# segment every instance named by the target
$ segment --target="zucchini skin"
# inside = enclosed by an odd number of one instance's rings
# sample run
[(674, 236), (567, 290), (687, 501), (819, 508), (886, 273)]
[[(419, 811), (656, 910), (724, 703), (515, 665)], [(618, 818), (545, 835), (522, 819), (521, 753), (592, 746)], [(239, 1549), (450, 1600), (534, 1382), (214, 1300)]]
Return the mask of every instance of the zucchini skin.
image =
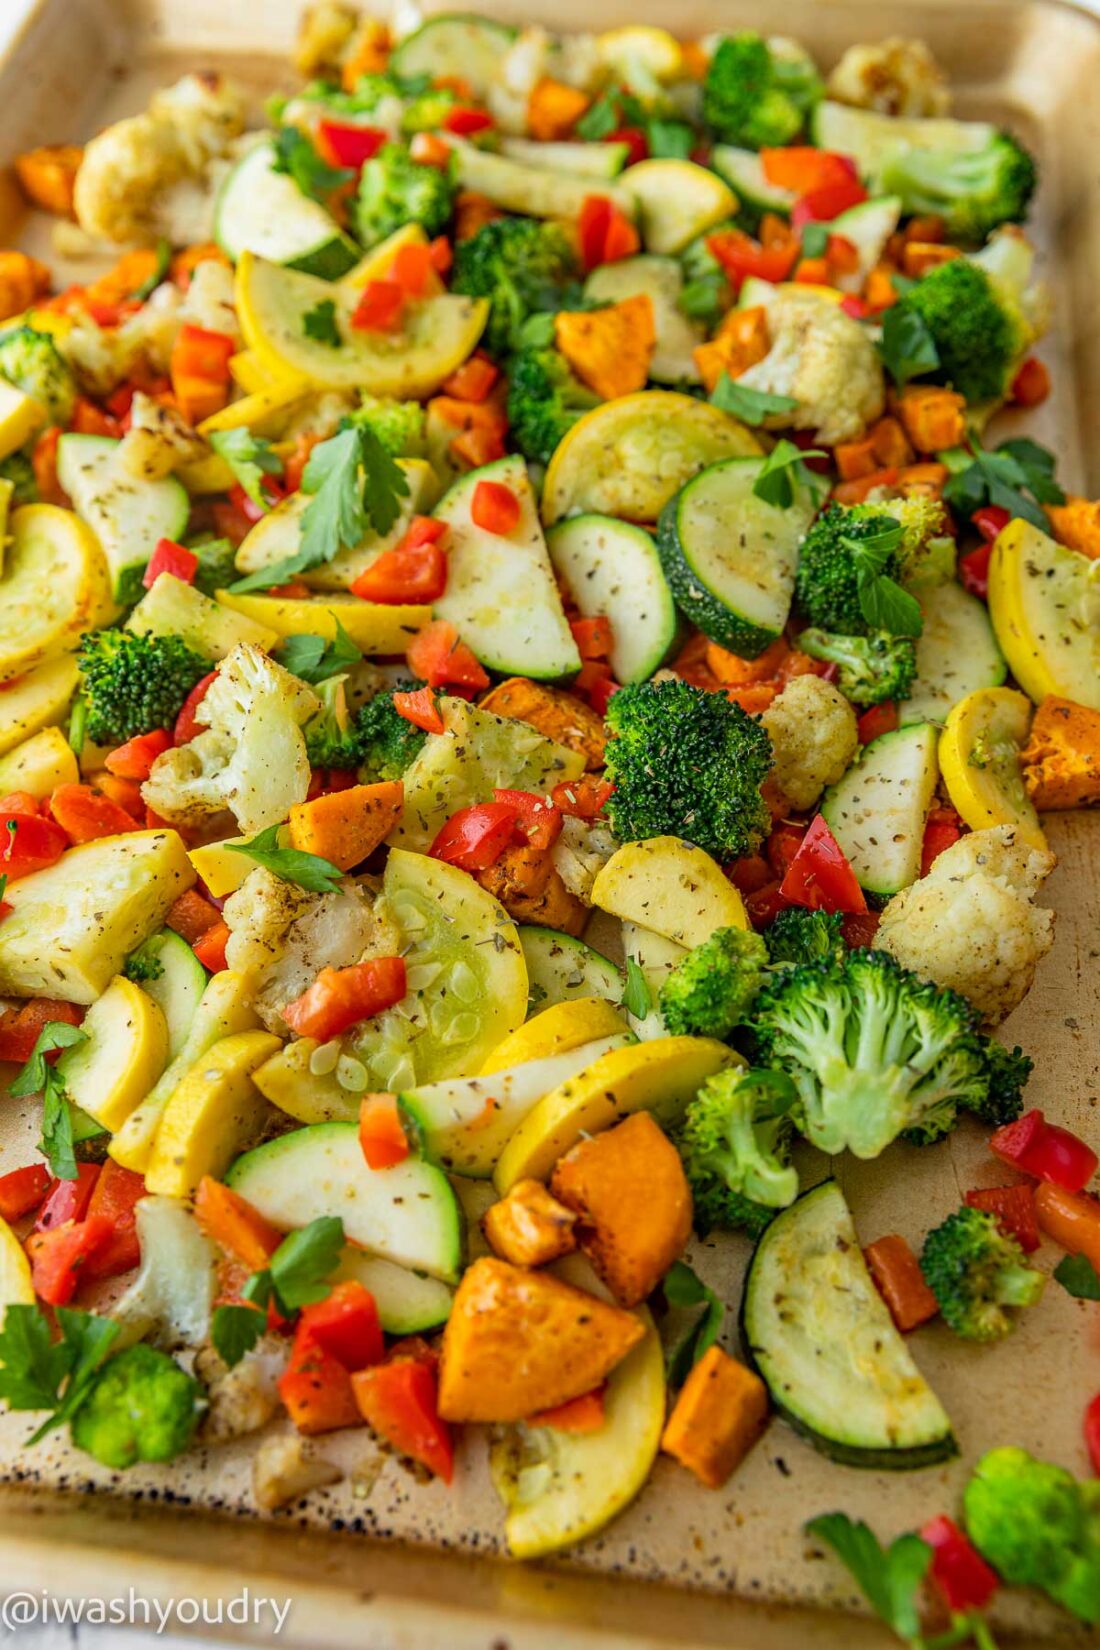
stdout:
[(674, 599), (683, 616), (710, 640), (743, 658), (756, 659), (782, 632), (757, 625), (734, 612), (702, 585), (690, 565), (683, 548), (679, 528), (679, 507), (682, 494), (695, 478), (693, 477), (665, 505), (658, 520), (656, 543), (659, 558)]

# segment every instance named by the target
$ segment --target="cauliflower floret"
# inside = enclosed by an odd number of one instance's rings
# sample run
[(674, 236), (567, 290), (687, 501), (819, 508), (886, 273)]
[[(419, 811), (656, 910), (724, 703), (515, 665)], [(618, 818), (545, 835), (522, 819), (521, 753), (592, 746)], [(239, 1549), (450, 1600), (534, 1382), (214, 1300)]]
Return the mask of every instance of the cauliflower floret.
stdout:
[(78, 221), (86, 232), (109, 241), (149, 243), (163, 235), (175, 244), (209, 238), (212, 204), (208, 173), (211, 162), (223, 156), (244, 127), (245, 107), (242, 93), (220, 76), (191, 74), (153, 96), (147, 111), (109, 126), (88, 144), (75, 181), (74, 205)]
[(1037, 965), (1053, 944), (1054, 913), (1031, 903), (1054, 863), (1054, 856), (1027, 845), (1011, 825), (1003, 825), (965, 835), (936, 859), (928, 875), (892, 898), (883, 910), (876, 942), (904, 966), (939, 985), (953, 988), (971, 1000), (987, 1025), (997, 1025), (1023, 1000), (1032, 983)]
[(834, 685), (812, 673), (794, 677), (761, 716), (762, 722), (771, 739), (775, 755), (773, 776), (785, 798), (797, 809), (809, 809), (815, 804), (826, 786), (837, 782), (847, 769), (859, 748), (856, 714), (849, 703)]
[(199, 826), (228, 807), (242, 832), (250, 836), (285, 820), (292, 805), (304, 800), (310, 783), (310, 769), (302, 727), (320, 708), (320, 701), (310, 688), (251, 644), (241, 643), (223, 660), (199, 710), (199, 718), (208, 730), (157, 758), (142, 793), (148, 805), (171, 823)]
[(798, 404), (794, 412), (767, 415), (765, 425), (814, 430), (818, 441), (828, 446), (855, 438), (882, 413), (885, 398), (883, 372), (876, 350), (866, 330), (828, 299), (810, 292), (780, 293), (767, 306), (767, 321), (771, 344), (768, 355), (739, 376), (737, 382), (755, 390), (794, 398)]
[(880, 42), (854, 45), (846, 51), (828, 78), (827, 89), (830, 97), (840, 102), (892, 116), (913, 117), (941, 116), (949, 112), (950, 101), (946, 78), (926, 44), (918, 39), (891, 37)]
[(342, 420), (354, 410), (357, 403), (352, 392), (329, 391), (308, 397), (289, 417), (280, 435), (282, 442), (293, 442), (303, 435), (324, 440), (335, 434)]
[(163, 404), (138, 390), (131, 404), (131, 422), (120, 447), (120, 457), (125, 468), (134, 476), (149, 481), (161, 479), (179, 467), (204, 459), (210, 449), (175, 408)]
[(369, 955), (394, 954), (400, 939), (376, 914), (370, 888), (349, 879), (338, 893), (314, 894), (282, 880), (258, 866), (226, 901), (223, 914), (231, 933), (225, 949), (228, 967), (249, 977), (255, 1007), (267, 1028), (285, 1036), (287, 1029), (281, 1011), (310, 985), (324, 966), (340, 968), (354, 965)]
[(353, 36), (358, 18), (354, 8), (328, 0), (321, 0), (318, 4), (307, 7), (302, 15), (293, 54), (294, 68), (306, 79), (317, 77), (339, 79), (341, 59)]
[(509, 134), (522, 135), (527, 132), (527, 108), (531, 91), (540, 79), (551, 78), (587, 92), (595, 91), (606, 74), (596, 39), (592, 34), (578, 34), (557, 38), (540, 26), (532, 26), (522, 30), (500, 61), (497, 76), (487, 94), (487, 104), (498, 125)]
[(340, 1467), (316, 1454), (313, 1443), (295, 1432), (270, 1437), (262, 1441), (252, 1457), (252, 1479), (253, 1493), (258, 1506), (265, 1511), (273, 1511), (289, 1502), (297, 1500), (315, 1489), (330, 1485), (342, 1479), (343, 1473)]
[(234, 273), (230, 267), (217, 259), (205, 259), (195, 266), (179, 312), (179, 320), (231, 337), (238, 346), (241, 341), (241, 333), (234, 302)]
[(210, 1342), (204, 1345), (196, 1355), (195, 1372), (207, 1388), (208, 1407), (201, 1426), (201, 1441), (206, 1444), (226, 1443), (259, 1430), (278, 1413), (281, 1407), (277, 1384), (287, 1365), (289, 1350), (286, 1340), (277, 1335), (267, 1333), (233, 1368), (228, 1368)]
[(133, 376), (138, 365), (146, 365), (159, 375), (167, 374), (172, 346), (179, 328), (182, 297), (178, 289), (168, 282), (156, 289), (147, 302), (117, 328), (101, 328), (89, 317), (76, 311), (69, 327), (54, 337), (57, 348), (76, 376), (83, 390), (94, 395), (104, 395), (125, 379)]
[(619, 845), (606, 826), (588, 823), (568, 814), (563, 820), (561, 833), (552, 850), (553, 863), (568, 891), (586, 904), (591, 905), (591, 890), (597, 875), (613, 854)]

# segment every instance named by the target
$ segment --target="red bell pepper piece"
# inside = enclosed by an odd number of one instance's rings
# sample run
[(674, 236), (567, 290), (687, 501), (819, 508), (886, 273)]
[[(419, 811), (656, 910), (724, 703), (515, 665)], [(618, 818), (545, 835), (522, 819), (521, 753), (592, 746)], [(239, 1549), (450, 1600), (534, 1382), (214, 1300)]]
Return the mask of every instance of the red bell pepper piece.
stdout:
[(396, 1095), (388, 1093), (376, 1093), (364, 1096), (361, 1102), (359, 1121), (359, 1139), (365, 1160), (372, 1170), (382, 1170), (396, 1165), (406, 1160), (411, 1153)]
[(614, 789), (614, 785), (591, 774), (584, 774), (577, 780), (561, 782), (552, 789), (551, 798), (554, 805), (561, 813), (586, 820), (593, 820), (601, 814)]
[(517, 813), (513, 806), (497, 802), (474, 805), (457, 811), (440, 829), (429, 850), (429, 856), (471, 872), (486, 869), (496, 863), (503, 851), (514, 841)]
[(628, 148), (627, 165), (633, 165), (648, 158), (649, 148), (645, 133), (640, 127), (621, 127), (607, 134), (601, 141), (609, 143), (626, 144)]
[(414, 243), (399, 247), (387, 276), (401, 287), (407, 298), (418, 299), (426, 295), (433, 273), (433, 269), (430, 246)]
[(493, 129), (495, 123), (490, 115), (484, 110), (459, 105), (449, 111), (442, 122), (444, 129), (456, 135), (466, 137), (484, 133)]
[(78, 844), (109, 836), (124, 834), (137, 828), (133, 815), (110, 797), (85, 784), (72, 783), (58, 786), (50, 796), (49, 807), (52, 817), (71, 843)]
[(620, 684), (613, 678), (610, 667), (604, 660), (586, 660), (574, 679), (570, 691), (584, 700), (601, 717), (605, 716), (610, 698), (619, 690)]
[(28, 1237), (25, 1247), (31, 1263), (33, 1286), (38, 1297), (50, 1306), (65, 1305), (71, 1300), (91, 1257), (111, 1239), (112, 1224), (101, 1216), (61, 1226), (48, 1231), (34, 1232)]
[(172, 731), (172, 742), (176, 747), (189, 742), (206, 725), (198, 719), (197, 712), (207, 692), (217, 676), (217, 671), (212, 671), (202, 678), (189, 693), (181, 709)]
[(359, 1424), (361, 1417), (352, 1387), (351, 1376), (343, 1364), (320, 1346), (300, 1322), (295, 1334), (287, 1368), (277, 1383), (279, 1394), (296, 1428), (305, 1435), (314, 1435)]
[(806, 834), (806, 828), (794, 822), (786, 821), (774, 826), (764, 846), (764, 854), (772, 874), (780, 880), (784, 878), (799, 850)]
[(962, 836), (962, 821), (953, 808), (933, 808), (928, 817), (922, 842), (920, 876), (925, 877), (940, 854)]
[(787, 147), (761, 149), (760, 157), (765, 177), (774, 186), (802, 195), (836, 184), (845, 184), (859, 179), (855, 164), (850, 157), (804, 145), (794, 145)]
[(165, 729), (158, 729), (145, 734), (136, 736), (109, 753), (104, 760), (108, 772), (119, 778), (140, 781), (147, 779), (156, 758), (173, 745), (172, 735)]
[(847, 946), (853, 949), (874, 947), (880, 922), (880, 913), (871, 911), (860, 913), (849, 913), (842, 915), (841, 934)]
[(366, 162), (374, 157), (387, 140), (387, 134), (384, 129), (367, 125), (346, 124), (322, 119), (318, 124), (318, 135), (321, 141), (320, 146), (332, 164), (359, 170)]
[(550, 848), (561, 833), (562, 817), (559, 809), (543, 797), (522, 790), (494, 789), (494, 801), (511, 808), (515, 814), (517, 831), (531, 847), (541, 851)]
[(775, 283), (786, 281), (800, 256), (799, 242), (794, 236), (767, 247), (762, 246), (741, 230), (731, 229), (717, 232), (707, 238), (707, 248), (721, 265), (735, 290), (739, 291), (741, 283), (747, 278), (755, 277)]
[(0, 1060), (23, 1064), (30, 1058), (38, 1035), (47, 1023), (58, 1021), (75, 1026), (80, 1025), (85, 1011), (72, 1004), (51, 999), (42, 998), (28, 1000), (17, 1009), (0, 1016)]
[(452, 373), (442, 386), (443, 395), (461, 401), (484, 402), (499, 377), (499, 370), (486, 356), (474, 354)]
[(429, 244), (429, 252), (432, 265), (437, 274), (444, 276), (449, 273), (453, 265), (453, 249), (449, 240), (445, 235), (438, 235)]
[(420, 1463), (449, 1484), (453, 1476), (453, 1441), (450, 1426), (439, 1416), (437, 1379), (431, 1364), (414, 1357), (400, 1357), (358, 1372), (352, 1378), (352, 1385), (359, 1412), (376, 1433), (401, 1453)]
[(96, 1278), (107, 1278), (119, 1275), (136, 1267), (140, 1261), (140, 1248), (136, 1228), (135, 1206), (146, 1194), (143, 1176), (108, 1159), (96, 1180), (88, 1207), (87, 1219), (103, 1218), (111, 1224), (111, 1236), (89, 1256), (86, 1266), (86, 1276)]
[(1090, 1194), (1070, 1192), (1053, 1183), (1043, 1183), (1036, 1187), (1034, 1197), (1036, 1214), (1040, 1228), (1068, 1253), (1085, 1255), (1100, 1274), (1100, 1202)]
[(1094, 1475), (1100, 1478), (1100, 1392), (1087, 1406), (1084, 1419), (1084, 1435)]
[(236, 339), (227, 334), (185, 323), (178, 332), (172, 351), (170, 372), (174, 383), (177, 373), (209, 380), (214, 383), (228, 383), (230, 375), (228, 362), (237, 349)]
[(860, 321), (868, 319), (872, 313), (870, 305), (862, 298), (854, 294), (847, 294), (841, 299), (840, 310), (851, 318)]
[(66, 833), (55, 821), (30, 814), (5, 811), (0, 818), (0, 871), (10, 882), (53, 864), (60, 858), (68, 844)]
[(1030, 1186), (1020, 1183), (1016, 1185), (969, 1190), (965, 1195), (965, 1205), (993, 1214), (1002, 1230), (1015, 1239), (1026, 1253), (1034, 1252), (1041, 1245), (1033, 1192)]
[(929, 1574), (949, 1610), (960, 1613), (984, 1609), (1000, 1586), (999, 1577), (980, 1555), (969, 1539), (948, 1516), (940, 1515), (928, 1521), (920, 1530), (920, 1536), (932, 1549), (933, 1554)]
[(755, 893), (767, 886), (773, 879), (772, 869), (762, 854), (754, 854), (741, 857), (724, 867), (724, 874), (743, 896)]
[(513, 532), (519, 521), (521, 512), (520, 502), (513, 491), (502, 483), (485, 480), (476, 483), (471, 503), (471, 519), (476, 526), (495, 536), (507, 536)]
[(832, 912), (866, 912), (866, 900), (851, 867), (820, 813), (814, 818), (780, 886), (780, 892), (786, 900), (797, 905)]
[(783, 896), (779, 881), (772, 880), (750, 894), (745, 899), (746, 911), (755, 930), (760, 931), (768, 927), (780, 911), (789, 907), (793, 902)]
[(36, 1231), (49, 1231), (71, 1222), (83, 1221), (88, 1211), (100, 1171), (97, 1165), (82, 1163), (77, 1165), (76, 1179), (54, 1179), (42, 1204), (35, 1226)]
[(227, 969), (226, 946), (230, 936), (230, 930), (225, 920), (219, 919), (212, 924), (193, 942), (192, 947), (195, 955), (203, 966), (211, 973), (218, 973)]
[(991, 544), (1008, 525), (1012, 518), (1010, 512), (1002, 506), (984, 505), (972, 513), (971, 522), (985, 540)]
[(584, 198), (578, 220), (582, 260), (585, 270), (589, 271), (604, 263), (618, 261), (637, 252), (640, 245), (638, 234), (633, 224), (607, 197), (594, 194)]
[(845, 179), (808, 192), (795, 203), (791, 215), (792, 228), (799, 230), (808, 222), (829, 222), (850, 208), (863, 203), (868, 199), (867, 192), (855, 177)]
[(198, 557), (185, 547), (167, 538), (161, 538), (157, 543), (142, 576), (142, 583), (145, 589), (150, 589), (160, 573), (168, 573), (188, 585), (193, 584), (198, 565)]
[(405, 961), (400, 956), (371, 959), (342, 969), (324, 968), (310, 987), (285, 1008), (284, 1017), (297, 1035), (316, 1038), (320, 1042), (327, 1041), (363, 1020), (371, 1018), (400, 1001), (406, 995), (407, 985)]
[(37, 1209), (45, 1197), (51, 1184), (51, 1176), (45, 1164), (35, 1163), (0, 1176), (0, 1218), (9, 1223), (19, 1219)]
[(396, 546), (380, 554), (351, 584), (353, 594), (367, 601), (381, 604), (432, 603), (442, 596), (446, 588), (448, 567), (446, 555), (438, 542), (423, 541), (412, 545), (403, 540)]
[(382, 1361), (384, 1345), (378, 1310), (373, 1295), (358, 1281), (348, 1280), (336, 1284), (326, 1299), (302, 1308), (298, 1329), (303, 1337), (312, 1341), (327, 1355), (334, 1358), (351, 1372)]
[(574, 1434), (590, 1434), (601, 1430), (606, 1421), (606, 1382), (599, 1387), (561, 1404), (536, 1413), (527, 1418), (526, 1424), (531, 1427), (543, 1427)]
[(460, 642), (456, 628), (446, 620), (435, 620), (419, 631), (409, 644), (406, 655), (408, 663), (414, 674), (433, 688), (447, 687), (451, 691), (467, 689), (472, 693), (481, 691), (489, 685), (489, 677), (466, 644)]
[(426, 687), (413, 691), (398, 691), (393, 694), (393, 704), (398, 715), (427, 732), (439, 734), (445, 732), (445, 725), (431, 688)]
[(965, 590), (982, 600), (988, 600), (988, 577), (992, 546), (990, 541), (958, 557), (959, 580)]
[(1084, 1141), (1067, 1129), (1047, 1122), (1042, 1111), (1036, 1108), (1029, 1111), (1017, 1120), (998, 1129), (990, 1138), (990, 1147), (994, 1154), (1020, 1171), (1074, 1193), (1081, 1192), (1095, 1174), (1100, 1158)]
[(871, 706), (860, 715), (857, 722), (857, 729), (860, 743), (866, 745), (883, 734), (894, 731), (899, 726), (898, 706), (892, 701), (887, 700)]
[(350, 318), (350, 325), (354, 330), (384, 332), (395, 331), (400, 324), (407, 294), (397, 281), (383, 280), (372, 280), (367, 282), (357, 305)]
[(614, 641), (610, 620), (606, 615), (570, 620), (570, 627), (582, 661), (605, 660), (610, 656)]
[(1046, 367), (1037, 357), (1029, 356), (1024, 360), (1013, 379), (1010, 390), (1010, 400), (1017, 405), (1030, 408), (1040, 404), (1047, 399), (1051, 391), (1050, 375)]

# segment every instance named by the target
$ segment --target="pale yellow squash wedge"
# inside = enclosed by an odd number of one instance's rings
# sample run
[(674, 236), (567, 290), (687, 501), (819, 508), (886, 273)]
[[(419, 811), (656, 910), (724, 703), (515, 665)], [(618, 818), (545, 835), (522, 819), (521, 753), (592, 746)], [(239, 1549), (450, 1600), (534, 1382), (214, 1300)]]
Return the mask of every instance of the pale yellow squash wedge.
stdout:
[(178, 1197), (192, 1196), (204, 1174), (220, 1178), (236, 1155), (255, 1141), (267, 1104), (253, 1081), (252, 1073), (279, 1048), (279, 1039), (269, 1032), (255, 1030), (225, 1037), (197, 1059), (171, 1096), (161, 1119), (146, 1175), (146, 1187), (152, 1193)]
[(58, 727), (48, 727), (41, 730), (0, 758), (0, 795), (18, 791), (25, 792), (40, 800), (46, 799), (58, 785), (78, 782), (80, 775), (76, 757), (64, 735)]
[(83, 632), (101, 625), (112, 614), (106, 562), (95, 534), (72, 512), (46, 503), (21, 507), (11, 516), (11, 540), (6, 551), (0, 583), (0, 681), (18, 677), (46, 660), (74, 648)]
[(591, 895), (593, 904), (622, 920), (634, 922), (690, 949), (706, 940), (717, 928), (730, 927), (748, 929), (750, 925), (740, 893), (724, 875), (714, 860), (703, 850), (677, 837), (663, 836), (622, 845), (596, 876)]
[(112, 1133), (117, 1130), (149, 1092), (164, 1070), (168, 1049), (167, 1027), (162, 1009), (134, 982), (119, 974), (90, 1008), (81, 1026), (85, 1039), (64, 1052), (56, 1065), (70, 1099)]
[(482, 1067), (482, 1074), (486, 1075), (518, 1065), (568, 1052), (596, 1039), (613, 1036), (626, 1030), (626, 1022), (618, 1009), (606, 1000), (595, 998), (578, 998), (555, 1004), (529, 1019), (501, 1042)]

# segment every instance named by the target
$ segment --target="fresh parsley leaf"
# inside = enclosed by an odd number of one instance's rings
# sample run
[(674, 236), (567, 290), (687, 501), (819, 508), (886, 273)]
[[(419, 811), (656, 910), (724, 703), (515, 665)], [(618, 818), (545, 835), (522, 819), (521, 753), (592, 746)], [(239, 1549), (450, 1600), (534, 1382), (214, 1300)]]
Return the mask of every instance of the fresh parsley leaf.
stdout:
[(1054, 454), (1030, 438), (1022, 437), (1003, 441), (996, 450), (997, 455), (1006, 456), (1016, 464), (1029, 490), (1040, 503), (1058, 505), (1065, 503), (1065, 493), (1055, 479), (1056, 460)]
[(718, 315), (725, 307), (728, 302), (729, 293), (726, 278), (719, 270), (700, 276), (684, 285), (677, 299), (677, 306), (681, 312), (691, 318), (710, 320)]
[(320, 636), (304, 633), (290, 635), (276, 651), (275, 656), (285, 669), (307, 682), (316, 685), (340, 673), (361, 662), (363, 655), (337, 618), (335, 636), (331, 642)]
[(232, 1369), (255, 1346), (264, 1333), (267, 1325), (266, 1312), (250, 1305), (222, 1305), (215, 1308), (211, 1321), (211, 1338), (215, 1348), (226, 1365)]
[(333, 348), (341, 348), (343, 341), (337, 320), (335, 302), (331, 299), (322, 299), (303, 315), (303, 331), (307, 337)]
[(555, 336), (555, 318), (552, 312), (530, 314), (522, 324), (518, 333), (518, 346), (522, 349), (540, 349), (549, 347), (553, 344)]
[(821, 257), (826, 253), (829, 239), (829, 228), (825, 222), (809, 221), (801, 229), (801, 249), (803, 257)]
[(794, 410), (798, 404), (795, 398), (764, 392), (742, 384), (723, 371), (710, 397), (711, 404), (737, 417), (743, 422), (752, 426), (760, 426), (768, 414), (785, 413)]
[(911, 310), (893, 306), (884, 312), (880, 350), (884, 365), (896, 384), (901, 388), (912, 379), (936, 370), (941, 364), (934, 339), (923, 317)]
[(683, 1310), (702, 1305), (704, 1309), (666, 1349), (666, 1368), (670, 1385), (681, 1386), (693, 1366), (715, 1342), (721, 1330), (725, 1314), (725, 1307), (719, 1296), (702, 1281), (686, 1263), (677, 1260), (665, 1276), (662, 1287), (667, 1304)]
[(921, 1584), (932, 1560), (932, 1549), (916, 1534), (903, 1534), (885, 1550), (865, 1523), (852, 1520), (841, 1511), (815, 1517), (805, 1525), (806, 1532), (827, 1544), (850, 1572), (876, 1614), (902, 1639), (909, 1642), (919, 1639), (921, 1625), (918, 1604)]
[(322, 857), (279, 845), (279, 826), (270, 826), (246, 843), (225, 842), (224, 846), (231, 851), (243, 853), (281, 879), (316, 893), (338, 893), (343, 872), (338, 867)]
[(171, 256), (171, 243), (161, 236), (157, 241), (155, 249), (156, 262), (149, 276), (130, 294), (135, 301), (143, 302), (149, 298), (154, 290), (164, 281), (169, 272)]
[(990, 504), (1006, 509), (1011, 517), (1025, 519), (1043, 531), (1049, 531), (1049, 521), (1041, 505), (1063, 503), (1065, 494), (1054, 478), (1055, 457), (1037, 443), (1025, 438), (1006, 441), (992, 451), (985, 450), (976, 439), (971, 438), (972, 462), (960, 468), (957, 461), (944, 488), (944, 498), (961, 516), (970, 517), (982, 506)]
[(380, 536), (388, 533), (398, 519), (401, 509), (400, 499), (409, 494), (409, 485), (404, 472), (371, 429), (365, 427), (359, 430), (360, 458), (364, 481), (364, 507), (372, 527)]
[(693, 130), (688, 123), (680, 121), (652, 117), (646, 122), (645, 131), (650, 158), (688, 159), (695, 142)]
[(916, 599), (891, 577), (881, 575), (858, 582), (858, 598), (861, 612), (868, 625), (875, 630), (883, 630), (900, 637), (918, 637), (922, 634), (923, 622), (921, 608)]
[(65, 1088), (62, 1080), (45, 1058), (48, 1053), (73, 1046), (87, 1040), (82, 1030), (67, 1023), (50, 1021), (44, 1025), (37, 1038), (30, 1057), (8, 1091), (15, 1099), (42, 1094), (42, 1134), (40, 1149), (49, 1162), (53, 1174), (60, 1179), (75, 1179), (77, 1175), (71, 1115), (65, 1101)]
[(233, 582), (226, 587), (233, 593), (244, 593), (271, 589), (288, 583), (301, 573), (318, 565), (316, 557), (300, 551), (289, 557), (264, 567)]
[(587, 142), (599, 141), (608, 137), (620, 125), (617, 105), (612, 94), (606, 90), (595, 100), (575, 124), (576, 135)]
[(304, 1227), (290, 1233), (273, 1253), (268, 1266), (278, 1304), (284, 1313), (292, 1312), (326, 1297), (329, 1292), (327, 1281), (339, 1261), (345, 1240), (343, 1224), (339, 1217), (318, 1217)]
[(643, 1019), (649, 1014), (651, 1007), (651, 995), (647, 980), (641, 968), (633, 958), (626, 958), (626, 982), (621, 1002), (629, 1014), (638, 1019)]
[(788, 508), (794, 503), (795, 483), (808, 484), (808, 478), (803, 466), (804, 458), (826, 456), (822, 450), (803, 450), (787, 439), (780, 439), (764, 461), (752, 489), (754, 496), (778, 508)]
[(370, 527), (384, 536), (400, 515), (400, 499), (410, 491), (405, 475), (374, 434), (366, 425), (346, 428), (312, 449), (302, 477), (302, 491), (313, 496), (302, 517), (302, 554), (309, 558), (306, 567), (332, 560), (341, 548), (359, 545)]
[(17, 1304), (7, 1307), (0, 1330), (0, 1397), (12, 1410), (48, 1410), (50, 1414), (28, 1441), (34, 1444), (55, 1427), (70, 1419), (83, 1401), (95, 1375), (121, 1330), (113, 1320), (69, 1308), (59, 1307), (55, 1313), (61, 1338), (55, 1342), (46, 1316), (37, 1306)]
[(1053, 1276), (1067, 1292), (1077, 1298), (1095, 1301), (1100, 1300), (1100, 1277), (1089, 1258), (1083, 1254), (1071, 1255), (1066, 1254), (1054, 1270)]
[(266, 439), (256, 436), (246, 427), (214, 432), (209, 437), (210, 445), (225, 462), (246, 494), (257, 506), (266, 511), (272, 502), (263, 494), (262, 483), (265, 475), (274, 475), (282, 472), (283, 462)]
[(331, 167), (321, 156), (305, 133), (295, 126), (281, 126), (275, 135), (273, 170), (289, 175), (302, 193), (308, 197), (323, 202), (330, 193), (353, 179), (355, 175), (351, 169)]

